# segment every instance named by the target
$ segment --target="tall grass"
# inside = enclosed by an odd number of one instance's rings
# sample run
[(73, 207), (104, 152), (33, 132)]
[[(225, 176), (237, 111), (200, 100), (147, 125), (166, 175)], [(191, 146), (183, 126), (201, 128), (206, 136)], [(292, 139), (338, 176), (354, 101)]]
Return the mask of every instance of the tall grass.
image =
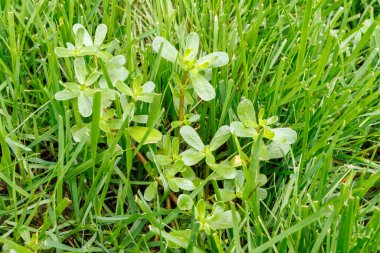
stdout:
[[(0, 142), (1, 149), (0, 178), (0, 243), (21, 252), (47, 248), (61, 252), (103, 251), (108, 252), (177, 252), (169, 248), (163, 237), (149, 231), (149, 224), (167, 232), (189, 228), (194, 235), (187, 251), (191, 253), (194, 247), (211, 252), (375, 252), (380, 251), (380, 212), (379, 208), (380, 156), (380, 98), (379, 60), (380, 36), (380, 5), (376, 0), (238, 1), (197, 1), (175, 0), (141, 1), (91, 0), (19, 1), (2, 0), (0, 4)], [(236, 107), (242, 96), (251, 99), (257, 109), (265, 106), (267, 116), (278, 115), (281, 122), (297, 131), (299, 138), (286, 158), (260, 164), (260, 172), (269, 177), (265, 187), (269, 196), (257, 204), (238, 202), (230, 207), (241, 214), (241, 222), (226, 231), (216, 231), (212, 236), (202, 237), (192, 217), (173, 206), (169, 209), (161, 199), (151, 206), (140, 196), (150, 181), (151, 163), (143, 164), (138, 160), (128, 136), (121, 136), (122, 156), (116, 156), (111, 147), (107, 149), (95, 142), (77, 144), (72, 139), (70, 122), (81, 119), (78, 112), (67, 104), (54, 100), (54, 94), (61, 89), (58, 81), (73, 79), (72, 63), (68, 60), (57, 60), (53, 49), (73, 40), (72, 25), (80, 22), (93, 34), (98, 24), (103, 23), (109, 27), (107, 42), (118, 38), (129, 72), (140, 71), (144, 79), (156, 82), (156, 91), (163, 94), (161, 101), (157, 101), (152, 108), (165, 108), (164, 112), (143, 107), (140, 112), (158, 120), (151, 123), (165, 133), (169, 127), (169, 123), (177, 118), (170, 89), (174, 82), (175, 69), (170, 63), (158, 58), (151, 48), (152, 39), (159, 34), (178, 46), (182, 45), (188, 33), (193, 31), (199, 33), (203, 52), (226, 51), (230, 57), (230, 63), (219, 72), (213, 71), (211, 82), (216, 89), (216, 99), (208, 103), (200, 103), (196, 109), (200, 117), (198, 133), (205, 142), (209, 141), (219, 127), (234, 121)], [(237, 152), (232, 140), (224, 151), (226, 155)], [(155, 152), (155, 147), (136, 146), (142, 153)]]

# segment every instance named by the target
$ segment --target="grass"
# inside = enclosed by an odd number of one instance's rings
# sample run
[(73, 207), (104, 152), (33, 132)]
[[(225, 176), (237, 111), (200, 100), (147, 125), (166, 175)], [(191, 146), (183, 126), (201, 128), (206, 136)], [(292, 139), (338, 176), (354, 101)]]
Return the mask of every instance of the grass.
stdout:
[[(170, 231), (188, 229), (189, 239), (183, 251), (230, 252), (376, 252), (380, 250), (380, 159), (380, 109), (379, 49), (380, 45), (380, 4), (377, 0), (259, 1), (196, 1), (176, 0), (141, 1), (91, 0), (19, 1), (2, 0), (0, 4), (0, 160), (0, 243), (19, 252), (47, 251), (66, 252), (178, 252), (167, 245)], [(155, 201), (147, 203), (143, 194), (157, 168), (151, 160), (142, 163), (139, 154), (157, 153), (157, 146), (136, 144), (121, 130), (110, 148), (101, 143), (101, 136), (94, 135), (90, 143), (72, 141), (72, 122), (86, 122), (71, 103), (54, 100), (54, 94), (62, 89), (59, 80), (74, 80), (72, 60), (57, 58), (53, 49), (75, 39), (71, 29), (74, 23), (81, 23), (93, 34), (98, 24), (103, 23), (109, 27), (106, 43), (115, 38), (120, 41), (120, 51), (127, 59), (126, 67), (132, 73), (140, 73), (144, 79), (154, 81), (162, 100), (156, 100), (153, 105), (138, 108), (139, 113), (149, 115), (148, 126), (167, 133), (170, 122), (179, 119), (174, 109), (171, 90), (176, 80), (176, 68), (153, 52), (151, 42), (158, 34), (178, 46), (183, 44), (188, 33), (193, 31), (199, 33), (203, 52), (226, 51), (230, 58), (229, 64), (212, 72), (211, 84), (216, 88), (216, 99), (198, 104), (195, 111), (201, 116), (196, 128), (204, 143), (208, 143), (218, 128), (235, 120), (236, 107), (243, 96), (253, 101), (256, 109), (266, 107), (266, 116), (278, 115), (283, 126), (290, 127), (298, 133), (298, 138), (286, 158), (259, 163), (254, 151), (249, 169), (266, 175), (268, 181), (263, 187), (267, 192), (267, 197), (227, 203), (235, 221), (231, 229), (213, 231), (209, 237), (203, 233), (191, 212), (182, 212), (173, 202), (165, 205), (168, 192), (159, 192)], [(203, 197), (203, 188), (218, 195), (218, 184), (198, 166), (196, 172), (205, 179), (190, 195), (195, 201)], [(217, 155), (218, 160), (248, 150), (243, 148), (248, 142), (230, 140)], [(95, 134), (99, 126), (99, 115), (94, 114), (91, 127)], [(150, 224), (159, 229), (161, 237), (149, 229)], [(122, 154), (116, 155), (116, 143), (122, 146)], [(121, 113), (120, 105), (116, 104), (117, 115)]]

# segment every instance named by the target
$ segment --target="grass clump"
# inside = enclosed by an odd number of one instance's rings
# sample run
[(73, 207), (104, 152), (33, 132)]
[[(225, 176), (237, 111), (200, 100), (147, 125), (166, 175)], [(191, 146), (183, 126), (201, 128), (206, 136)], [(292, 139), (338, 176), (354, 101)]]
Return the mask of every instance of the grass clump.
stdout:
[(183, 0), (155, 1), (13, 1), (0, 2), (0, 143), (1, 151), (0, 174), (0, 243), (4, 252), (267, 252), (375, 252), (380, 250), (379, 171), (379, 85), (380, 7), (377, 1), (230, 1), (192, 2)]

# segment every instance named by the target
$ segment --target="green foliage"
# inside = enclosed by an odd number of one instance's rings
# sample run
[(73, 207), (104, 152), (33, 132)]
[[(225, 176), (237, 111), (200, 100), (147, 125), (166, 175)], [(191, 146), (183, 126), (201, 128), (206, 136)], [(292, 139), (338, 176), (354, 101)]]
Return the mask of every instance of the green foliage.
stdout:
[(58, 0), (54, 1), (0, 1), (0, 246), (4, 252), (311, 252), (380, 252), (379, 169), (379, 50), (380, 46), (379, 5), (376, 1), (363, 0), (313, 1), (189, 1), (185, 0), (123, 1)]
[[(173, 63), (177, 63), (189, 76), (190, 82), (196, 94), (204, 101), (209, 101), (215, 98), (215, 90), (209, 82), (201, 73), (201, 71), (206, 72), (210, 69), (220, 67), (226, 65), (229, 61), (228, 55), (224, 52), (215, 52), (202, 57), (197, 60), (196, 57), (198, 53), (199, 45), (199, 37), (197, 33), (193, 32), (186, 37), (186, 43), (184, 47), (183, 54), (180, 54), (176, 48), (168, 41), (164, 38), (159, 36), (154, 39), (152, 43), (153, 50), (157, 53), (160, 53), (161, 57)], [(186, 86), (186, 83), (181, 84)]]
[(265, 160), (281, 158), (285, 156), (290, 151), (290, 145), (296, 142), (297, 138), (297, 133), (293, 130), (289, 128), (271, 128), (270, 126), (278, 121), (278, 116), (273, 116), (267, 119), (263, 119), (264, 109), (260, 110), (257, 118), (252, 102), (244, 98), (239, 104), (237, 108), (237, 114), (240, 121), (235, 121), (231, 123), (231, 129), (232, 133), (239, 137), (249, 137), (255, 140), (262, 131), (263, 137), (272, 141), (267, 145), (261, 140), (260, 151), (260, 159)]

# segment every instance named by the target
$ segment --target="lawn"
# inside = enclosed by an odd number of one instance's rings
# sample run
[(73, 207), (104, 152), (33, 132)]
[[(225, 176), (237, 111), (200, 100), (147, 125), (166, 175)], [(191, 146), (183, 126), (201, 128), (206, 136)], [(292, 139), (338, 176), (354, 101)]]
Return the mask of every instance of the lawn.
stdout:
[(380, 252), (380, 247), (380, 4), (379, 0), (260, 0), (256, 1), (122, 0), (0, 0), (0, 247), (5, 252), (323, 252)]

